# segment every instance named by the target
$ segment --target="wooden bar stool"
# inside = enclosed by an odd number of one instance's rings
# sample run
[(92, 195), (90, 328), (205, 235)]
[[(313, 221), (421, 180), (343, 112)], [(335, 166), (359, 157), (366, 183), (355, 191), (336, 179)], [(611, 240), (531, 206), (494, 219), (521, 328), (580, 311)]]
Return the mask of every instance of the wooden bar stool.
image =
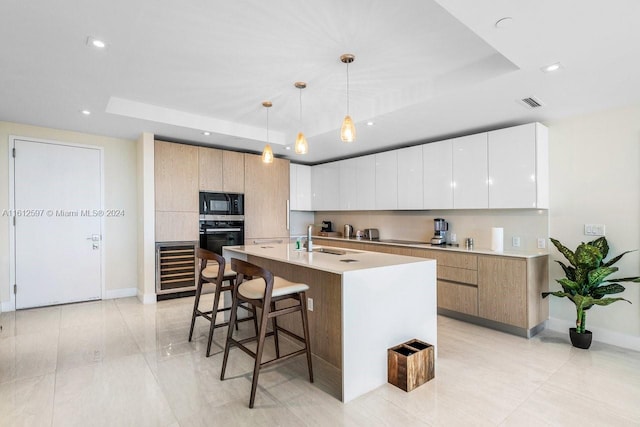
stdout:
[[(210, 353), (213, 335), (215, 328), (227, 326), (231, 322), (225, 322), (216, 324), (215, 320), (218, 312), (231, 310), (231, 307), (223, 308), (219, 308), (220, 295), (225, 291), (233, 291), (236, 277), (236, 272), (232, 270), (223, 257), (208, 250), (197, 248), (195, 252), (196, 257), (200, 259), (199, 279), (197, 284), (189, 336), (191, 342), (195, 324), (196, 317), (202, 317), (208, 320), (210, 324), (206, 356), (209, 357)], [(206, 282), (215, 285), (215, 291), (213, 305), (211, 311), (200, 311), (199, 305), (203, 284)], [(257, 334), (257, 319), (254, 306), (248, 307), (242, 305), (238, 306), (251, 312), (252, 316), (239, 320), (242, 321), (253, 320), (255, 329)], [(224, 286), (224, 282), (229, 283)]]
[[(313, 382), (313, 374), (310, 347), (306, 300), (306, 292), (309, 288), (307, 284), (294, 283), (273, 275), (267, 270), (244, 261), (232, 258), (231, 263), (232, 269), (237, 272), (237, 280), (233, 295), (233, 301), (230, 324), (237, 322), (236, 307), (243, 302), (262, 309), (262, 313), (258, 330), (255, 337), (239, 340), (233, 339), (233, 328), (229, 326), (220, 379), (224, 378), (230, 347), (236, 346), (255, 359), (249, 407), (253, 409), (260, 369), (281, 361), (306, 353), (310, 383)], [(277, 325), (276, 317), (289, 313), (301, 312), (304, 338)], [(278, 337), (279, 331), (304, 343), (304, 348), (285, 355), (280, 356)], [(262, 358), (266, 336), (274, 335), (276, 358), (262, 363)], [(295, 305), (277, 309), (275, 302), (289, 300), (298, 301)], [(257, 348), (255, 353), (244, 345), (257, 340)], [(272, 319), (272, 331), (267, 332), (268, 319)], [(254, 279), (245, 281), (248, 276)]]

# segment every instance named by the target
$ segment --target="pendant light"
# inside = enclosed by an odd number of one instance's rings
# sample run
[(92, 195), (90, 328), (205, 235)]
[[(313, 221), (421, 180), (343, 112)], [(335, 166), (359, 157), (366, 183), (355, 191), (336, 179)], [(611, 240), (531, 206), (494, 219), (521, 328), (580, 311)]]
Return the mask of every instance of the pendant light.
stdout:
[(269, 108), (272, 107), (272, 102), (268, 101), (265, 101), (261, 104), (266, 108), (267, 114), (267, 143), (263, 151), (262, 156), (262, 162), (268, 164), (273, 163), (274, 158), (272, 149), (269, 143)]
[(355, 55), (351, 54), (344, 54), (340, 56), (340, 60), (347, 65), (347, 113), (343, 121), (341, 128), (340, 134), (342, 142), (353, 142), (356, 136), (356, 132), (354, 124), (349, 114), (349, 64), (355, 60)]
[[(296, 154), (306, 154), (308, 151), (308, 144), (306, 138), (303, 133), (304, 132), (299, 132), (296, 139), (294, 149)], [(306, 88), (306, 82), (297, 82), (293, 85), (299, 89), (299, 118), (300, 124), (302, 127), (302, 89)]]

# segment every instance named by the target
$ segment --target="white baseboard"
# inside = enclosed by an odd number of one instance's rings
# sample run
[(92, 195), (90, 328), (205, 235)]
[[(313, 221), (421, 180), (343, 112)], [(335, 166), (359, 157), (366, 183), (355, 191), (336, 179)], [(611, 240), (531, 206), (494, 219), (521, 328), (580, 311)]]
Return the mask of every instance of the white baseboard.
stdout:
[[(629, 349), (637, 351), (640, 351), (640, 337), (623, 334), (610, 330), (593, 327), (587, 327), (593, 334), (593, 340), (596, 341)], [(574, 322), (556, 318), (550, 318), (547, 322), (547, 328), (554, 331), (562, 333), (568, 333), (569, 328), (576, 326)]]
[(137, 296), (137, 292), (138, 292), (137, 288), (121, 288), (123, 289), (106, 290), (105, 295), (103, 299), (113, 299), (120, 298), (133, 297)]
[(15, 311), (15, 303), (12, 301), (4, 301), (1, 303), (1, 307), (0, 311), (3, 312), (10, 312)]
[(146, 304), (155, 304), (157, 301), (156, 295), (155, 293), (151, 294), (145, 294), (139, 290), (137, 290), (137, 297), (141, 303)]

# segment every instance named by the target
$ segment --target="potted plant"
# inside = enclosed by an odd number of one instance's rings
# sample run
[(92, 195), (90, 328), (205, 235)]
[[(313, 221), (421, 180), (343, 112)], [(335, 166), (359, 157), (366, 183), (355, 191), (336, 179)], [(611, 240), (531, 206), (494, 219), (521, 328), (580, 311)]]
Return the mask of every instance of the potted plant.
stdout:
[(570, 265), (556, 260), (564, 271), (566, 277), (556, 281), (562, 286), (562, 291), (548, 292), (542, 292), (543, 299), (549, 295), (568, 298), (575, 304), (577, 315), (575, 328), (570, 328), (570, 336), (573, 346), (587, 350), (591, 346), (592, 332), (585, 329), (586, 319), (586, 311), (595, 305), (606, 306), (618, 301), (632, 302), (620, 297), (604, 297), (607, 295), (621, 293), (626, 289), (617, 282), (640, 282), (640, 277), (631, 277), (612, 279), (606, 279), (612, 274), (618, 271), (618, 267), (612, 267), (617, 262), (626, 254), (634, 251), (627, 251), (605, 262), (609, 249), (608, 242), (604, 236), (593, 241), (580, 244), (575, 251), (572, 251), (553, 238), (549, 239), (568, 261)]

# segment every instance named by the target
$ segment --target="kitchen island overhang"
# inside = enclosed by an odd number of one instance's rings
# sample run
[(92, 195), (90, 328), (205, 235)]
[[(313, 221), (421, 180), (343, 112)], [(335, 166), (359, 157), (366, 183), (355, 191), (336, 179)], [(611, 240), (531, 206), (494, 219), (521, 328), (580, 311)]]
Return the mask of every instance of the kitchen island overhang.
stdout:
[[(306, 295), (314, 300), (313, 311), (308, 311), (312, 353), (337, 369), (340, 383), (332, 393), (345, 403), (387, 382), (387, 349), (410, 339), (417, 338), (437, 346), (436, 261), (430, 259), (334, 248), (337, 253), (300, 251), (290, 244), (269, 244), (227, 247), (223, 247), (223, 253), (228, 262), (233, 258), (242, 259), (268, 269), (275, 274), (295, 282), (303, 282), (311, 286)], [(295, 330), (300, 319), (295, 319), (285, 326)]]

